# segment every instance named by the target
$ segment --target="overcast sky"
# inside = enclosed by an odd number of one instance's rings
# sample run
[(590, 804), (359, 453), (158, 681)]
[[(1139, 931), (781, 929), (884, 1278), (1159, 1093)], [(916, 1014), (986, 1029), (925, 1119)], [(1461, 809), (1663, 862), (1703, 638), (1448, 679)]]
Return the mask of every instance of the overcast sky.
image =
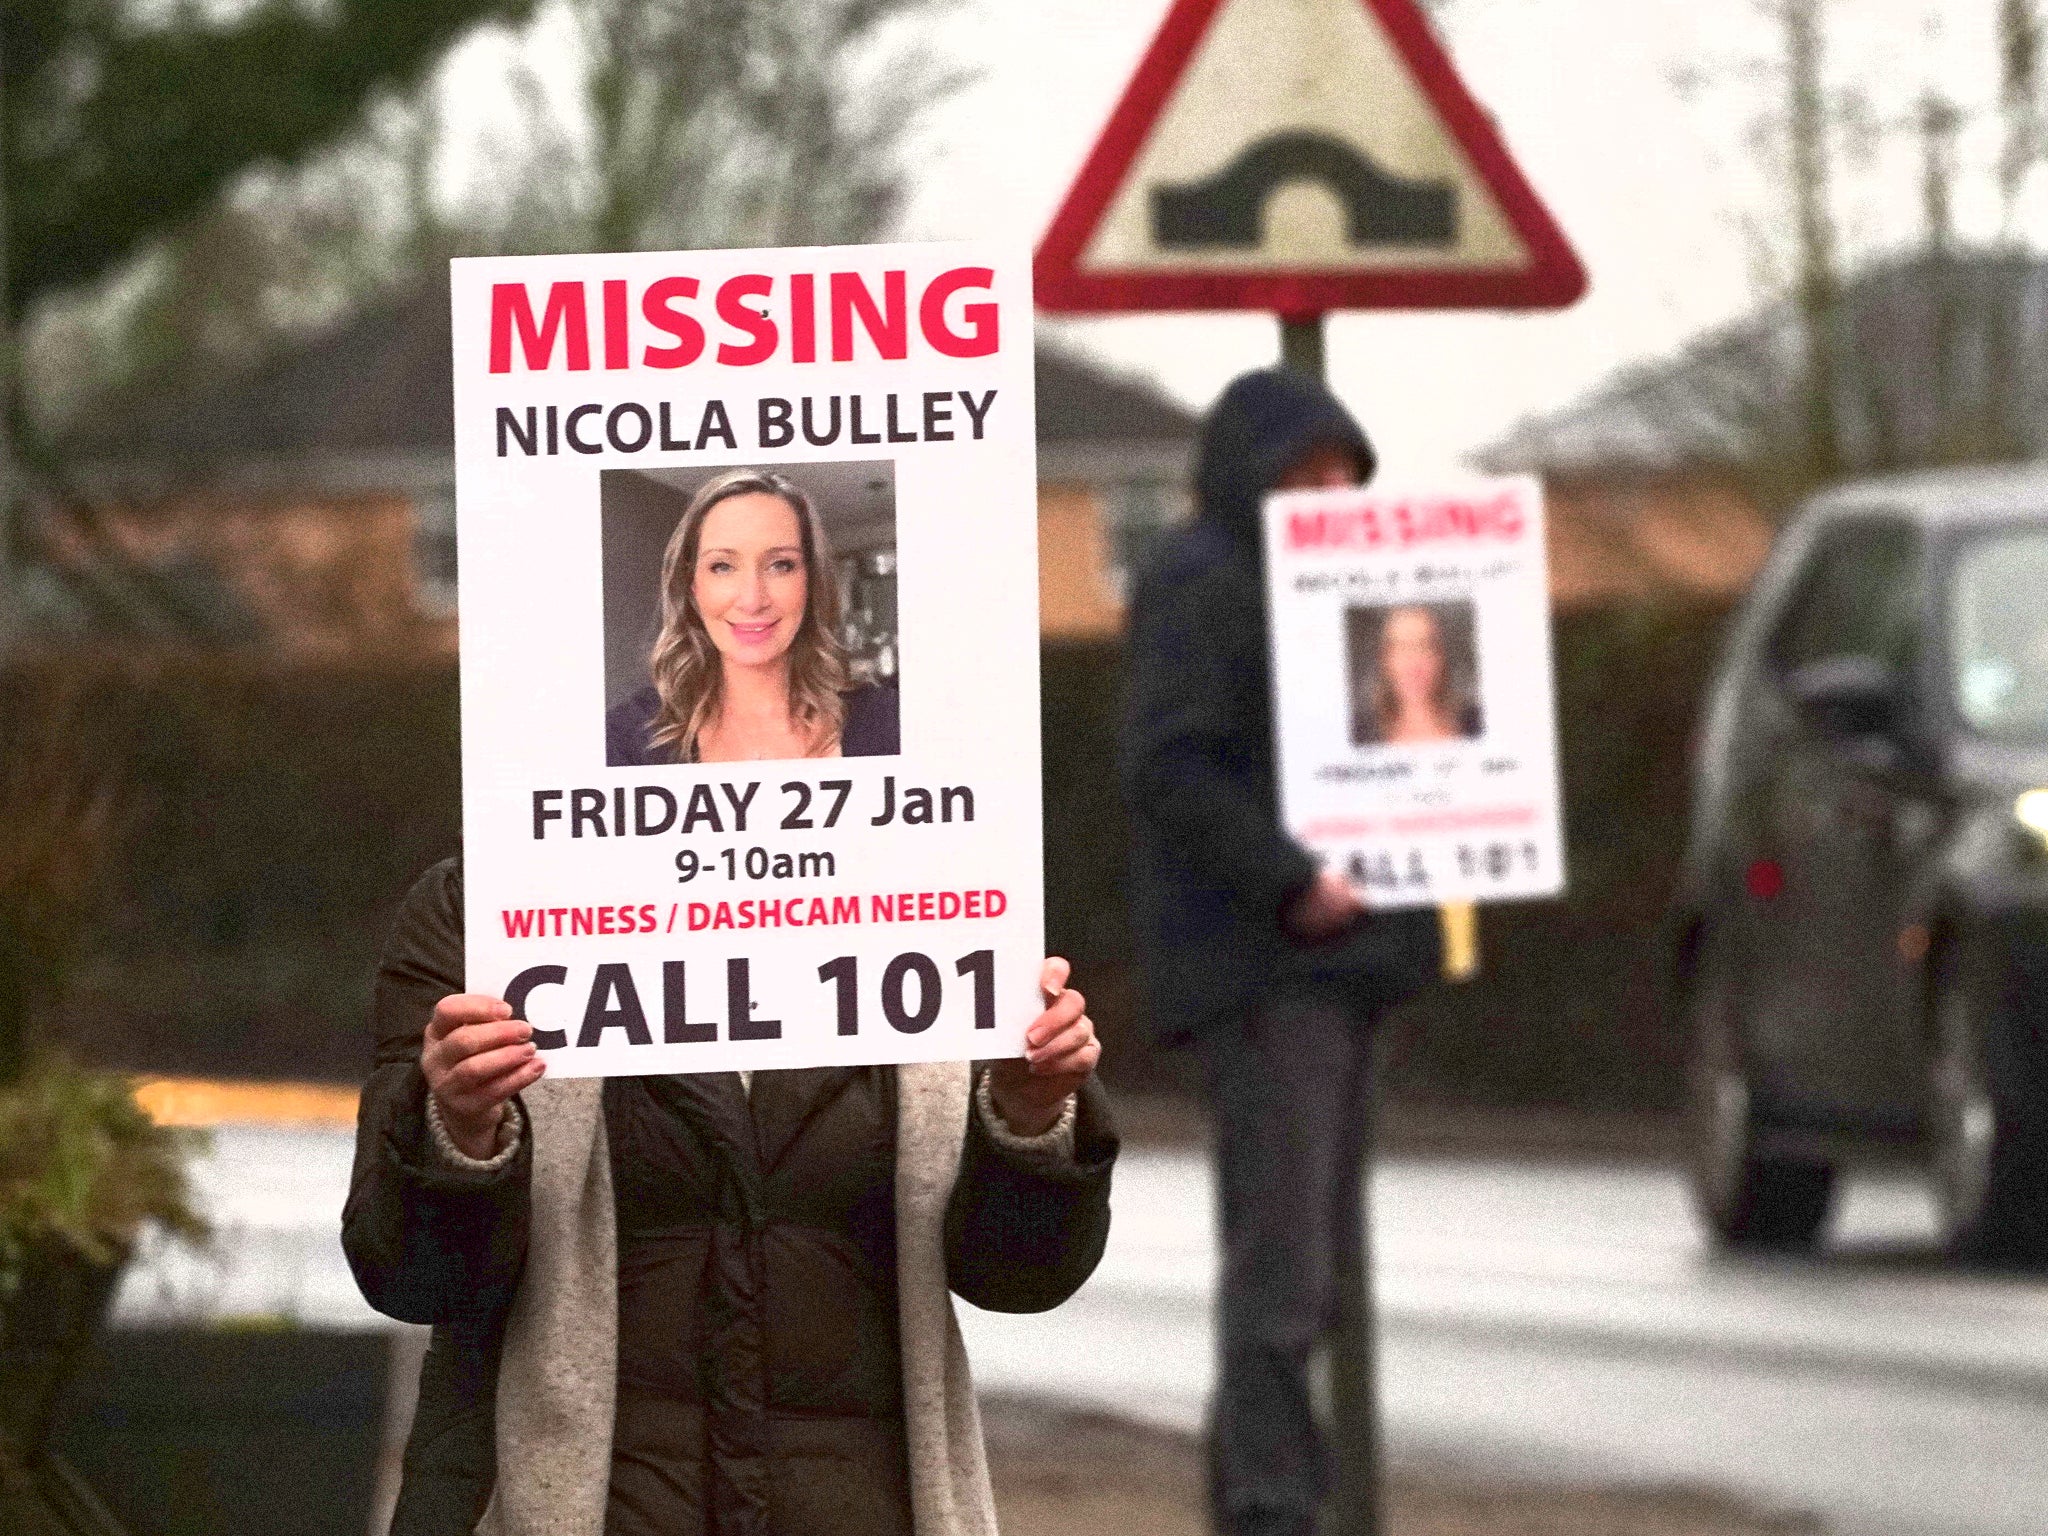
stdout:
[[(1444, 33), (1462, 72), (1588, 264), (1592, 291), (1576, 308), (1558, 315), (1359, 314), (1336, 317), (1331, 328), (1332, 379), (1379, 443), (1390, 471), (1422, 473), (1454, 463), (1525, 415), (1562, 407), (1624, 362), (1658, 355), (1756, 302), (1760, 254), (1781, 241), (1782, 200), (1743, 138), (1771, 97), (1771, 34), (1746, 0), (1449, 0)], [(941, 42), (977, 79), (931, 118), (905, 233), (914, 237), (1039, 236), (1166, 11), (1168, 0), (966, 0)], [(1832, 48), (1836, 79), (1868, 89), (1873, 122), (1896, 127), (1931, 80), (1977, 114), (1963, 158), (1990, 163), (1996, 62), (1989, 31), (1997, 0), (1835, 0)], [(1233, 373), (1274, 357), (1275, 324), (1263, 316), (1168, 316), (1044, 322), (1049, 333), (1106, 361), (1150, 377), (1191, 405), (1204, 404)], [(1894, 131), (1844, 170), (1843, 212), (1852, 245), (1868, 250), (1906, 237), (1918, 215), (1918, 174), (1911, 136)], [(482, 45), (457, 62), (458, 95), (484, 91), (497, 53)], [(1965, 232), (1990, 233), (1996, 203), (1981, 177), (1959, 208)], [(1703, 76), (1702, 88), (1681, 93), (1675, 77)]]

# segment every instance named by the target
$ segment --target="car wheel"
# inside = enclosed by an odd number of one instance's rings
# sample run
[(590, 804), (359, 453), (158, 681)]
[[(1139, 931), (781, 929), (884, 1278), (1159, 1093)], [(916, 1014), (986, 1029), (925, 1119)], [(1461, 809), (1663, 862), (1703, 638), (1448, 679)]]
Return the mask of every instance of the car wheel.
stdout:
[(1953, 960), (1938, 971), (1933, 1007), (1934, 1038), (1928, 1085), (1929, 1137), (1936, 1194), (1946, 1244), (1960, 1256), (1984, 1261), (2038, 1263), (2048, 1260), (2048, 1117), (2036, 1101), (1996, 1067), (1999, 1015), (1985, 1008)]
[(1767, 1151), (1743, 1054), (1732, 976), (1710, 940), (1691, 989), (1688, 1083), (1691, 1150), (1691, 1187), (1696, 1211), (1714, 1239), (1724, 1246), (1751, 1249), (1783, 1249), (1809, 1246), (1816, 1240), (1828, 1217), (1834, 1185), (1834, 1167), (1822, 1160)]

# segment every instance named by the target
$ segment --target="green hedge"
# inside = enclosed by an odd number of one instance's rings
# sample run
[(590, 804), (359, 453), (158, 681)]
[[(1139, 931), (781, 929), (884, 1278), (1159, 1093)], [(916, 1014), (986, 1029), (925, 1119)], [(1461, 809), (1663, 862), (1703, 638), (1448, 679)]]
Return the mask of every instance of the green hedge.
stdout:
[(99, 655), (34, 657), (0, 675), (0, 745), (65, 699), (70, 728), (89, 732), (129, 798), (130, 830), (104, 905), (106, 926), (74, 978), (57, 1024), (78, 1050), (109, 1064), (161, 1070), (353, 1080), (368, 1068), (365, 1015), (372, 961), (395, 903), (420, 869), (459, 846), (458, 691), (453, 667), (369, 666), (288, 669), (239, 655)]
[(1562, 618), (1557, 628), (1556, 656), (1567, 847), (1568, 894), (1560, 900), (1489, 906), (1481, 915), (1481, 974), (1471, 983), (1435, 991), (1398, 1020), (1396, 1087), (1405, 1097), (1488, 1106), (1533, 1104), (1576, 1109), (1670, 1110), (1680, 1104), (1683, 1044), (1661, 1011), (1654, 942), (1684, 847), (1691, 748), (1725, 616), (1725, 609), (1594, 611)]
[[(0, 675), (0, 754), (21, 750), (40, 728), (84, 731), (130, 797), (132, 816), (107, 894), (106, 921), (51, 1024), (93, 1059), (144, 1069), (355, 1080), (368, 1064), (363, 1019), (373, 958), (395, 903), (417, 871), (459, 845), (458, 690), (452, 666), (279, 667), (241, 656), (59, 656), (22, 660)], [(1670, 882), (1683, 824), (1686, 743), (1719, 614), (1661, 611), (1567, 616), (1557, 635), (1572, 887), (1567, 900), (1490, 909), (1482, 922), (1482, 978), (1428, 998), (1399, 1021), (1397, 1088), (1408, 1095), (1477, 1104), (1663, 1107), (1675, 1100), (1677, 1049), (1656, 1015), (1649, 938)], [(1125, 826), (1113, 784), (1121, 651), (1114, 645), (1050, 645), (1043, 656), (1049, 942), (1074, 959), (1108, 1044), (1106, 1073), (1125, 1088), (1183, 1084), (1184, 1065), (1147, 1045), (1124, 906)]]
[[(1690, 738), (1726, 611), (1715, 607), (1591, 611), (1561, 617), (1555, 634), (1570, 888), (1563, 900), (1491, 906), (1481, 916), (1481, 975), (1469, 984), (1435, 990), (1393, 1020), (1392, 1089), (1405, 1098), (1474, 1106), (1663, 1110), (1679, 1102), (1681, 1050), (1658, 1009), (1653, 938), (1683, 847)], [(1117, 646), (1048, 647), (1044, 668), (1049, 938), (1074, 957), (1106, 1037), (1105, 1075), (1128, 1086), (1155, 1089), (1186, 1085), (1186, 1064), (1148, 1047), (1122, 902), (1126, 829), (1113, 786), (1114, 721), (1122, 678)]]

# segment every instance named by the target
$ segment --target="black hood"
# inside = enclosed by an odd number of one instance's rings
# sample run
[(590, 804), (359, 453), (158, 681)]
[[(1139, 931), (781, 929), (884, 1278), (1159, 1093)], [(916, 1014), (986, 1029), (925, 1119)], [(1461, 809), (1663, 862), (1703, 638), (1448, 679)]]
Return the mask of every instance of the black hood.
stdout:
[(1327, 445), (1348, 449), (1358, 462), (1360, 484), (1371, 478), (1377, 459), (1360, 425), (1340, 401), (1317, 379), (1293, 369), (1269, 368), (1242, 374), (1227, 387), (1203, 422), (1195, 463), (1195, 485), (1199, 518), (1218, 525), (1240, 540), (1258, 542), (1262, 501), (1280, 474), (1310, 450)]

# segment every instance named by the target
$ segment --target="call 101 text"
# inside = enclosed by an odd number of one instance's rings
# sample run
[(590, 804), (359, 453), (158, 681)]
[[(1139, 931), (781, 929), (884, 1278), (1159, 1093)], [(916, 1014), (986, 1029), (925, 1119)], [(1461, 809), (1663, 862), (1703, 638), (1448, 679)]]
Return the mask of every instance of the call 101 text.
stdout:
[[(1435, 884), (1438, 876), (1423, 848), (1411, 847), (1402, 854), (1387, 850), (1353, 850), (1344, 861), (1343, 872), (1351, 883), (1367, 891), (1424, 890)], [(1482, 878), (1501, 883), (1517, 873), (1532, 874), (1539, 868), (1540, 852), (1533, 840), (1516, 842), (1499, 841), (1480, 844), (1459, 844), (1452, 852), (1459, 876), (1466, 880)]]
[[(591, 1048), (620, 1037), (627, 1045), (654, 1045), (657, 1022), (662, 1045), (775, 1040), (783, 1037), (783, 1020), (763, 1016), (753, 994), (751, 960), (731, 957), (723, 962), (724, 1018), (693, 999), (697, 979), (719, 962), (671, 960), (660, 963), (658, 1017), (651, 1015), (632, 965), (620, 962), (597, 964), (589, 974), (582, 1016), (572, 1039), (576, 1048)], [(920, 1034), (938, 1022), (949, 992), (947, 973), (967, 987), (975, 1030), (995, 1028), (995, 953), (983, 948), (957, 958), (946, 968), (924, 952), (903, 952), (883, 963), (875, 987), (864, 987), (860, 957), (837, 956), (817, 969), (819, 983), (831, 986), (836, 1034), (849, 1037), (860, 1033), (865, 999), (871, 998), (889, 1027), (902, 1034)], [(571, 972), (565, 965), (528, 966), (509, 981), (503, 996), (518, 1016), (528, 1016), (529, 999), (538, 988), (569, 985)], [(532, 1039), (538, 1050), (553, 1051), (571, 1046), (570, 1030), (535, 1027)]]

